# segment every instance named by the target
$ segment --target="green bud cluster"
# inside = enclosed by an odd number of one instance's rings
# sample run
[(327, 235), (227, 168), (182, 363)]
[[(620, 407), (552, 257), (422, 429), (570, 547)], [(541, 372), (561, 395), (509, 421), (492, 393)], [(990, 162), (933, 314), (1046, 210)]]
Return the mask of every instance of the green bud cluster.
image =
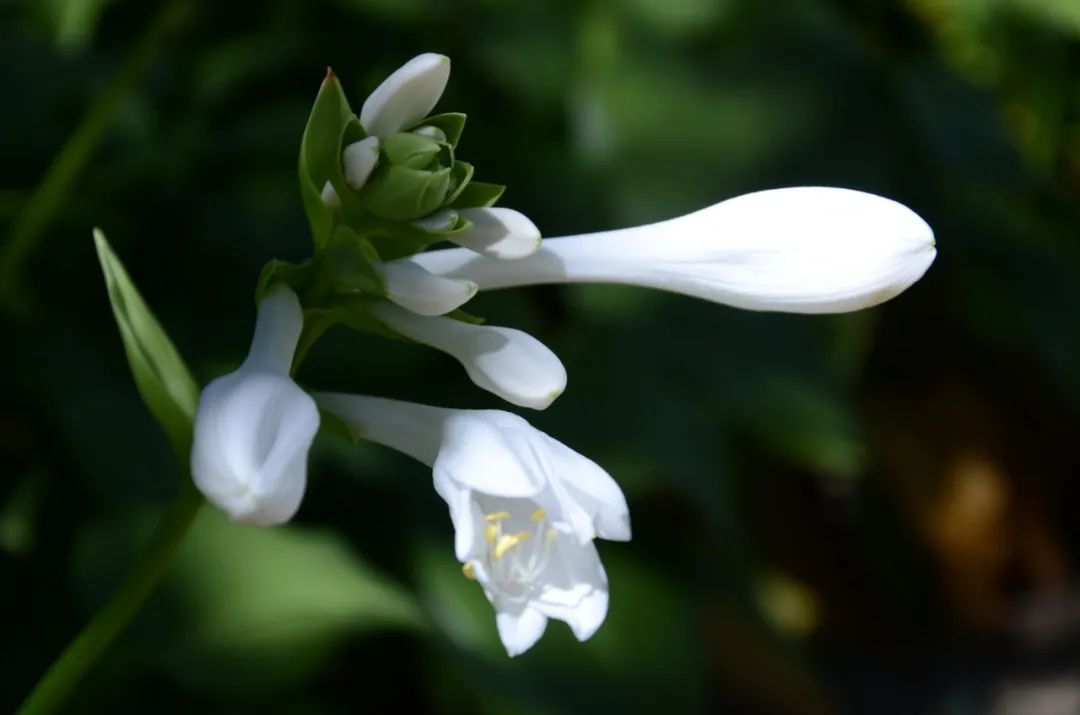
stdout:
[(257, 289), (257, 299), (275, 282), (286, 281), (301, 297), (308, 317), (323, 315), (330, 322), (345, 322), (356, 328), (384, 332), (365, 312), (364, 306), (385, 297), (379, 263), (411, 255), (472, 226), (460, 213), (459, 209), (493, 206), (506, 187), (473, 180), (474, 167), (454, 155), (467, 118), (461, 113), (435, 114), (400, 132), (380, 137), (378, 163), (359, 191), (347, 183), (342, 159), (345, 148), (369, 136), (353, 111), (336, 76), (329, 70), (316, 98), (302, 138), (299, 157), (300, 192), (313, 239), (313, 256), (299, 264), (273, 260), (264, 267)]

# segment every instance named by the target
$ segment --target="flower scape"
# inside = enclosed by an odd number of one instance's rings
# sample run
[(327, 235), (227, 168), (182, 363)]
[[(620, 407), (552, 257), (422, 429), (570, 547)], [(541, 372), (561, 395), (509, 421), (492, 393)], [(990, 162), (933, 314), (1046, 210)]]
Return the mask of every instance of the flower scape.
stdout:
[[(517, 329), (487, 325), (460, 309), (479, 291), (549, 283), (617, 283), (664, 290), (749, 310), (823, 314), (859, 310), (892, 298), (920, 279), (936, 256), (933, 231), (916, 213), (890, 199), (842, 188), (796, 187), (746, 194), (668, 221), (608, 232), (544, 239), (534, 223), (516, 210), (495, 206), (505, 187), (475, 180), (473, 166), (455, 156), (466, 118), (458, 113), (431, 114), (449, 80), (450, 59), (430, 52), (411, 59), (375, 89), (355, 115), (332, 71), (323, 81), (302, 140), (299, 165), (301, 195), (313, 237), (313, 255), (302, 263), (269, 262), (256, 286), (257, 318), (249, 355), (237, 370), (207, 384), (198, 401), (191, 454), (193, 481), (206, 498), (236, 522), (269, 526), (289, 521), (305, 495), (308, 450), (326, 414), (346, 425), (352, 437), (385, 445), (432, 467), (435, 491), (446, 502), (454, 530), (454, 555), (494, 607), (499, 636), (511, 657), (529, 649), (542, 635), (550, 618), (566, 622), (579, 640), (589, 639), (605, 619), (610, 592), (595, 539), (626, 541), (632, 537), (627, 503), (617, 483), (602, 467), (510, 412), (429, 406), (373, 396), (307, 392), (291, 377), (309, 349), (328, 328), (339, 325), (428, 346), (453, 356), (477, 386), (518, 407), (543, 411), (567, 388), (567, 373), (558, 357), (538, 340)], [(457, 248), (426, 250), (447, 241)]]

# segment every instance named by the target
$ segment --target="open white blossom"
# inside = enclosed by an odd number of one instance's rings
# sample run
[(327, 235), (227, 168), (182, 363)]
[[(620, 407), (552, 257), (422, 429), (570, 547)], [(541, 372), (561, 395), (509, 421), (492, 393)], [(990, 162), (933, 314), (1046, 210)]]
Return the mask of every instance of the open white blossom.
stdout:
[(566, 389), (567, 377), (565, 367), (554, 353), (535, 338), (516, 329), (467, 323), (447, 317), (418, 315), (390, 303), (380, 303), (371, 307), (372, 314), (389, 327), (408, 338), (450, 354), (462, 364), (471, 380), (480, 387), (515, 405), (541, 410), (546, 408)]
[(440, 98), (448, 81), (450, 69), (449, 57), (433, 53), (424, 53), (413, 58), (391, 74), (370, 94), (363, 104), (359, 117), (361, 124), (368, 134), (381, 137), (408, 129), (427, 117)]
[(592, 540), (597, 537), (622, 541), (631, 539), (627, 503), (617, 484), (601, 467), (510, 413), (488, 410), (452, 410), (380, 398), (321, 392), (315, 396), (320, 406), (346, 421), (356, 437), (378, 442), (414, 457), (433, 468), (435, 488), (448, 505), (455, 532), (455, 552), (466, 576), (477, 581), (494, 607), (499, 635), (511, 657), (529, 649), (544, 632), (549, 617), (567, 622), (578, 640), (588, 639), (604, 621), (608, 603), (607, 578)]
[(194, 427), (191, 466), (194, 483), (212, 504), (223, 510), (233, 521), (261, 525), (284, 523), (295, 514), (305, 490), (308, 451), (319, 425), (319, 413), (313, 400), (288, 375), (303, 323), (303, 315), (297, 296), (284, 284), (272, 288), (260, 302), (254, 336), (248, 356), (238, 369), (209, 383), (200, 396)]
[(897, 202), (871, 194), (839, 188), (801, 187), (758, 192), (737, 197), (685, 216), (640, 227), (544, 240), (538, 252), (516, 261), (497, 260), (462, 249), (436, 250), (404, 259), (437, 275), (473, 281), (482, 290), (534, 284), (571, 282), (620, 283), (672, 291), (746, 309), (809, 313), (846, 312), (875, 305), (899, 294), (922, 276), (936, 256), (933, 232), (923, 219)]

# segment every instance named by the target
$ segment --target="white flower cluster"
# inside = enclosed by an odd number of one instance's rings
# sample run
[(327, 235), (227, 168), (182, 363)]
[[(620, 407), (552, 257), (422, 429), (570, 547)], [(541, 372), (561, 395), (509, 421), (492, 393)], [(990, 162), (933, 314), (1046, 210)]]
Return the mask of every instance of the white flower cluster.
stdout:
[[(343, 419), (357, 436), (398, 450), (432, 466), (436, 491), (447, 502), (455, 531), (455, 552), (467, 577), (478, 581), (495, 609), (499, 635), (511, 656), (527, 650), (542, 635), (549, 617), (565, 621), (581, 641), (593, 634), (605, 618), (609, 588), (593, 539), (630, 540), (629, 512), (621, 489), (601, 467), (507, 411), (446, 409), (374, 397), (325, 393), (309, 396), (288, 376), (304, 319), (300, 303), (289, 288), (278, 284), (261, 300), (251, 353), (239, 369), (208, 384), (199, 402), (192, 456), (193, 478), (206, 497), (236, 521), (266, 525), (287, 521), (297, 510), (305, 488), (307, 454), (319, 424), (317, 405)], [(461, 248), (431, 251), (382, 264), (387, 300), (372, 307), (372, 314), (395, 332), (454, 356), (475, 384), (522, 408), (545, 409), (565, 390), (567, 374), (559, 359), (535, 338), (515, 329), (470, 324), (445, 316), (482, 290), (543, 283), (574, 282), (622, 283), (667, 290), (746, 309), (812, 313), (854, 311), (894, 297), (921, 277), (936, 255), (930, 227), (910, 209), (885, 198), (846, 189), (803, 187), (760, 192), (731, 199), (683, 217), (641, 227), (541, 241), (535, 225), (518, 212), (502, 208), (467, 209), (472, 227), (451, 237)], [(378, 162), (378, 138), (420, 124), (439, 100), (449, 75), (449, 59), (426, 53), (403, 65), (366, 99), (359, 118), (369, 137), (345, 147), (342, 159), (347, 182), (360, 189)], [(338, 199), (328, 185), (322, 199), (331, 205)], [(433, 226), (444, 219), (437, 213), (420, 220)], [(413, 132), (439, 131), (423, 125)]]

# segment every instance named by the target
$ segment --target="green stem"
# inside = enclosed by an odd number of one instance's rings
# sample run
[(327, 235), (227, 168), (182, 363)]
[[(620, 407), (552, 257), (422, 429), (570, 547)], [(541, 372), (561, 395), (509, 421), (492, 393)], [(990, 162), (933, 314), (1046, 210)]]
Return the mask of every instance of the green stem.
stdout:
[(167, 0), (128, 57), (123, 68), (100, 93), (60, 151), (15, 221), (0, 255), (0, 297), (6, 308), (15, 311), (26, 308), (18, 302), (22, 294), (21, 275), (25, 262), (67, 195), (74, 181), (99, 145), (125, 98), (140, 81), (166, 43), (167, 38), (189, 16), (190, 0)]
[(103, 607), (68, 646), (40, 680), (18, 711), (19, 715), (36, 715), (55, 712), (101, 654), (123, 630), (138, 611), (164, 574), (174, 553), (192, 524), (195, 517), (204, 500), (189, 477), (185, 476), (178, 493), (155, 533), (146, 552), (134, 566), (108, 603)]

